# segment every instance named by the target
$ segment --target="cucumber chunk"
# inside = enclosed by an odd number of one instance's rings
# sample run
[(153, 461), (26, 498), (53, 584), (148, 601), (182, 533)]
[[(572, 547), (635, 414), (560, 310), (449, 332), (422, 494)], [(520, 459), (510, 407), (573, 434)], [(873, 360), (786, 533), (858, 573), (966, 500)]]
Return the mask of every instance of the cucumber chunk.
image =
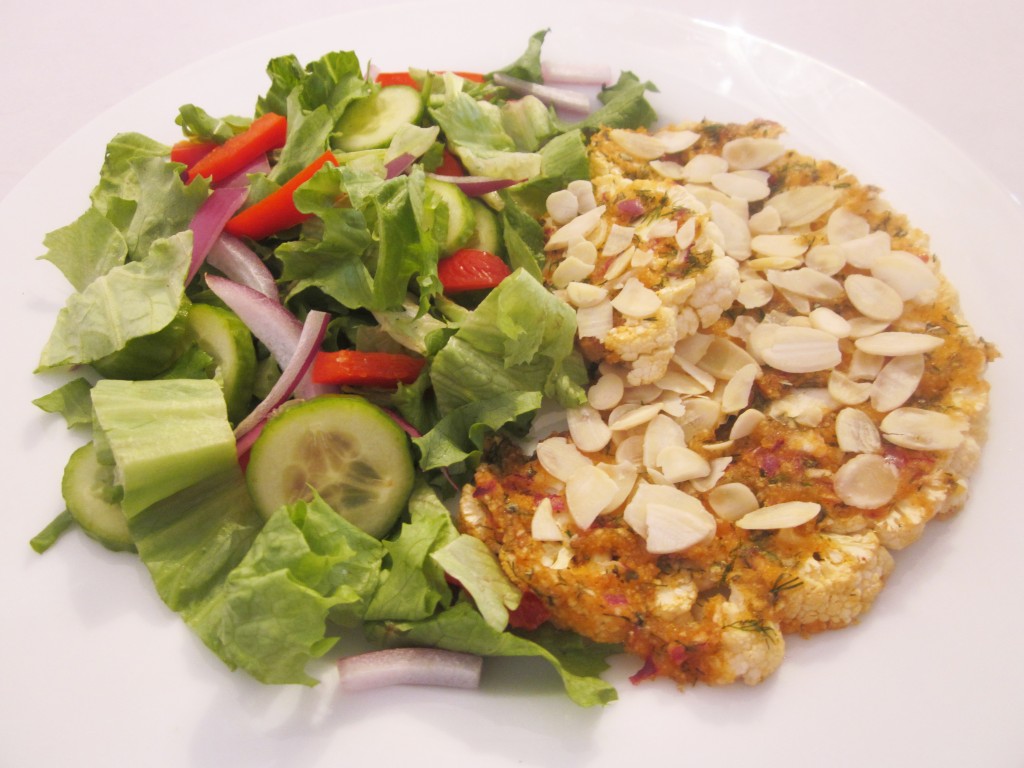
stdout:
[(325, 395), (288, 406), (269, 420), (251, 450), (247, 471), (248, 487), (259, 511), (267, 519), (283, 505), (312, 498), (312, 488), (340, 515), (370, 535), (381, 538), (392, 528), (403, 511), (414, 481), (414, 469), (406, 435), (386, 413), (363, 398), (353, 395)]
[(447, 210), (447, 236), (441, 246), (442, 256), (449, 255), (467, 244), (476, 231), (476, 215), (471, 199), (454, 184), (427, 177), (425, 187), (427, 194), (439, 199)]
[(346, 109), (337, 126), (339, 134), (334, 140), (336, 148), (349, 152), (386, 147), (402, 126), (416, 123), (422, 115), (423, 104), (420, 92), (409, 86), (396, 85), (382, 88), (369, 96), (354, 103)]
[(504, 251), (500, 226), (497, 214), (485, 204), (475, 199), (470, 199), (470, 204), (474, 212), (475, 224), (475, 229), (467, 242), (466, 247), (482, 250), (500, 256)]
[(215, 363), (213, 377), (222, 387), (230, 421), (237, 424), (248, 412), (253, 396), (256, 371), (256, 355), (252, 335), (244, 323), (231, 311), (217, 306), (194, 304), (188, 316), (189, 329), (199, 348), (211, 356)]
[(62, 494), (68, 511), (85, 533), (111, 550), (122, 551), (134, 549), (134, 543), (129, 531), (127, 521), (119, 503), (111, 502), (114, 495), (114, 467), (99, 463), (94, 445), (90, 442), (76, 450), (71, 456), (64, 471), (62, 482)]

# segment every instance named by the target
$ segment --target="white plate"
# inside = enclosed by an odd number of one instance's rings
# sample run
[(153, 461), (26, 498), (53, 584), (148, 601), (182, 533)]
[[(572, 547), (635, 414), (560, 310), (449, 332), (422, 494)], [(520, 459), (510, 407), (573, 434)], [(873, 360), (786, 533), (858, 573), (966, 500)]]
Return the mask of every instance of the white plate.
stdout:
[[(863, 85), (814, 61), (737, 32), (658, 12), (635, 33), (620, 25), (624, 6), (526, 1), (498, 24), (480, 25), (472, 2), (449, 2), (346, 13), (332, 22), (289, 29), (201, 61), (136, 94), (71, 137), (12, 192), (0, 207), (5, 257), (3, 316), (7, 418), (3, 437), (7, 499), (0, 542), (0, 610), (4, 639), (0, 660), (0, 765), (291, 766), (365, 765), (376, 759), (399, 765), (441, 756), (459, 765), (623, 766), (647, 756), (687, 765), (1018, 765), (1024, 749), (1019, 721), (1024, 683), (1019, 559), (1024, 519), (1014, 502), (1020, 470), (1021, 409), (1011, 399), (1021, 380), (1021, 210), (965, 156), (912, 115)], [(329, 667), (318, 689), (269, 688), (226, 670), (156, 598), (145, 571), (129, 556), (109, 554), (74, 531), (41, 558), (26, 543), (61, 507), (59, 483), (65, 457), (81, 439), (29, 404), (59, 379), (29, 374), (68, 290), (52, 264), (36, 261), (43, 233), (69, 222), (84, 210), (107, 140), (119, 131), (136, 130), (169, 142), (178, 136), (173, 121), (178, 105), (193, 101), (215, 114), (247, 113), (268, 84), (263, 69), (270, 57), (294, 51), (304, 63), (329, 50), (350, 49), (381, 67), (496, 68), (519, 56), (531, 32), (550, 27), (547, 57), (605, 62), (657, 82), (656, 104), (664, 118), (738, 120), (765, 116), (789, 126), (791, 146), (837, 161), (886, 190), (889, 199), (932, 235), (935, 250), (961, 291), (968, 318), (1005, 353), (991, 369), (994, 415), (990, 440), (966, 510), (952, 521), (935, 523), (917, 545), (897, 556), (897, 570), (871, 612), (858, 626), (806, 640), (791, 638), (782, 670), (760, 687), (697, 688), (681, 693), (661, 682), (633, 687), (626, 679), (634, 665), (617, 662), (610, 675), (622, 698), (602, 710), (579, 710), (561, 692), (554, 674), (541, 663), (504, 661), (488, 665), (482, 692), (394, 688), (344, 698), (332, 690)]]

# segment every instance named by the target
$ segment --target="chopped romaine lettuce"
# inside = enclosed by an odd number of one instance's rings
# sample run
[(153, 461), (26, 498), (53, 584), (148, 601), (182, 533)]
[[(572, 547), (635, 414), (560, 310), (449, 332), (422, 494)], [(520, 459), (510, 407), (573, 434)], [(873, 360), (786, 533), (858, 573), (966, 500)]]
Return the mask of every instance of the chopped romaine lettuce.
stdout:
[(91, 383), (83, 377), (77, 377), (47, 394), (32, 401), (39, 408), (49, 413), (58, 413), (63, 416), (69, 428), (92, 425)]

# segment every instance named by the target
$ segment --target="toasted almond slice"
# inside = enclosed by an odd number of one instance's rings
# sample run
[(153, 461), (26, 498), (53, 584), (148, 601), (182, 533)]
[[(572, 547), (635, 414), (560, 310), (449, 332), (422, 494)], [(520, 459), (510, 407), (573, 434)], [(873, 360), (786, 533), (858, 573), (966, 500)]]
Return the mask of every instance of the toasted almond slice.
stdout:
[(752, 434), (759, 424), (766, 418), (764, 413), (754, 408), (750, 408), (739, 414), (733, 424), (730, 430), (729, 437), (730, 441), (740, 440)]
[(698, 385), (702, 387), (701, 393), (713, 391), (715, 389), (717, 382), (713, 374), (706, 371), (682, 356), (677, 355), (673, 357), (673, 361), (684, 373), (692, 378)]
[(810, 312), (808, 316), (811, 326), (818, 329), (829, 333), (839, 338), (847, 338), (851, 331), (849, 322), (844, 318), (833, 310), (827, 307), (817, 307)]
[(841, 404), (851, 406), (866, 402), (871, 395), (872, 383), (868, 381), (856, 381), (839, 370), (832, 370), (829, 375), (828, 386), (828, 391), (831, 397)]
[(884, 357), (868, 353), (856, 348), (851, 356), (847, 372), (848, 377), (855, 381), (871, 381), (876, 377), (885, 362)]
[(841, 207), (834, 210), (829, 218), (826, 229), (828, 242), (833, 245), (837, 245), (867, 236), (870, 232), (870, 225), (867, 220), (846, 208)]
[(787, 234), (764, 234), (753, 237), (750, 244), (753, 251), (763, 257), (773, 257), (783, 259), (799, 259), (808, 249), (808, 244), (804, 236)]
[(605, 211), (606, 206), (602, 205), (577, 216), (562, 226), (551, 235), (545, 246), (545, 251), (557, 250), (567, 247), (576, 240), (585, 238), (596, 229)]
[(885, 364), (871, 386), (871, 404), (875, 410), (882, 413), (891, 411), (903, 405), (913, 395), (920, 383), (925, 369), (925, 358), (923, 354), (896, 357)]
[(655, 160), (666, 153), (666, 145), (662, 140), (654, 136), (625, 129), (612, 129), (609, 133), (609, 137), (622, 149), (636, 159), (645, 160)]
[(590, 406), (586, 404), (568, 410), (566, 415), (570, 434), (574, 443), (581, 451), (588, 452), (600, 451), (607, 445), (611, 438), (611, 431), (609, 427), (603, 420), (599, 412)]
[(797, 501), (790, 501), (757, 509), (745, 515), (736, 522), (737, 527), (747, 530), (766, 530), (790, 528), (801, 525), (815, 518), (821, 510), (820, 504), (811, 502)]
[(709, 540), (714, 536), (717, 527), (713, 516), (704, 509), (695, 498), (696, 506), (689, 505), (684, 507), (654, 503), (648, 505), (646, 515), (647, 531), (646, 540), (647, 550), (653, 554), (665, 554), (686, 550), (693, 546)]
[(670, 218), (658, 218), (647, 227), (642, 230), (642, 236), (645, 241), (667, 238), (674, 238), (678, 230), (678, 223), (674, 220)]
[(638, 466), (630, 462), (619, 462), (613, 463), (602, 462), (595, 466), (608, 475), (616, 483), (617, 491), (607, 501), (602, 512), (608, 512), (616, 509), (623, 504), (632, 493), (638, 477)]
[(828, 276), (832, 276), (840, 272), (846, 264), (846, 256), (840, 247), (829, 245), (814, 245), (807, 253), (803, 259), (806, 266)]
[(730, 522), (734, 522), (760, 507), (757, 497), (749, 487), (741, 483), (736, 482), (721, 485), (711, 490), (708, 496), (708, 502), (714, 512), (721, 518)]
[(613, 431), (626, 431), (646, 424), (661, 412), (661, 406), (658, 402), (644, 405), (620, 405), (609, 414), (608, 425)]
[(750, 334), (759, 324), (758, 320), (747, 313), (736, 318), (731, 326), (726, 331), (727, 335), (731, 337), (746, 343)]
[(568, 545), (564, 544), (554, 552), (548, 551), (541, 558), (541, 562), (544, 567), (557, 571), (566, 569), (571, 563), (573, 556), (573, 551)]
[(682, 306), (690, 297), (696, 288), (697, 283), (695, 278), (690, 277), (679, 280), (673, 280), (668, 284), (657, 290), (658, 295), (664, 306)]
[(889, 442), (902, 447), (916, 450), (933, 451), (953, 450), (963, 442), (966, 424), (944, 413), (911, 407), (903, 407), (892, 411), (883, 419), (880, 426), (883, 437)]
[(928, 334), (896, 331), (879, 333), (857, 339), (855, 345), (858, 350), (882, 357), (890, 357), (921, 354), (929, 352), (941, 346), (944, 340), (940, 337)]
[(576, 446), (563, 437), (550, 437), (537, 444), (536, 453), (538, 461), (547, 472), (560, 481), (565, 482), (579, 467), (592, 464), (591, 460), (582, 454)]
[(554, 516), (552, 504), (550, 498), (545, 497), (540, 500), (535, 508), (531, 523), (531, 534), (534, 539), (540, 541), (562, 541), (563, 533)]
[(684, 446), (667, 446), (659, 452), (655, 466), (669, 483), (679, 483), (708, 476), (711, 471), (710, 463), (702, 456), (696, 452)]
[[(726, 470), (732, 461), (732, 456), (723, 456), (711, 459), (710, 463), (711, 471), (706, 477), (698, 478), (690, 481), (689, 485), (696, 493), (705, 493), (716, 487), (718, 483), (724, 475)], [(714, 444), (706, 444), (704, 447), (710, 451), (714, 448)], [(726, 441), (723, 445), (730, 444), (732, 441)]]
[[(657, 402), (662, 406), (662, 413), (677, 419), (683, 416), (685, 412), (685, 404), (681, 395), (668, 391), (663, 391)], [(660, 380), (657, 387), (661, 388)]]
[(842, 297), (844, 292), (843, 285), (833, 278), (806, 267), (786, 271), (770, 270), (765, 271), (765, 278), (774, 286), (782, 290), (819, 301), (831, 301)]
[(578, 179), (569, 183), (567, 187), (568, 191), (575, 195), (578, 201), (580, 214), (596, 208), (596, 201), (592, 182), (588, 179)]
[(574, 521), (581, 529), (586, 530), (605, 509), (608, 500), (617, 494), (619, 489), (616, 483), (606, 472), (594, 465), (587, 465), (579, 468), (567, 479), (565, 492), (567, 507)]
[(659, 468), (658, 456), (666, 447), (687, 447), (686, 438), (682, 427), (672, 418), (659, 412), (647, 425), (644, 436), (643, 464), (650, 468)]
[(777, 210), (769, 206), (765, 206), (762, 210), (750, 216), (748, 224), (751, 233), (755, 235), (768, 234), (774, 234), (778, 233), (781, 227), (781, 218)]
[(770, 187), (763, 179), (751, 177), (740, 172), (717, 173), (711, 177), (710, 182), (716, 189), (732, 197), (751, 202), (766, 199), (771, 193)]
[(685, 180), (690, 183), (697, 184), (703, 184), (710, 183), (712, 177), (728, 170), (728, 163), (719, 156), (708, 154), (698, 154), (691, 158), (684, 166), (683, 171)]
[(766, 280), (760, 279), (752, 279), (741, 282), (737, 297), (737, 301), (747, 309), (752, 309), (764, 306), (770, 302), (774, 294), (774, 289), (771, 283)]
[(756, 365), (757, 361), (745, 350), (730, 340), (717, 336), (712, 338), (705, 353), (698, 362), (699, 367), (720, 380), (729, 380), (743, 368), (749, 365)]
[(606, 299), (596, 304), (577, 308), (577, 333), (580, 338), (595, 338), (602, 341), (612, 329), (614, 324), (613, 317), (613, 308), (610, 300)]
[(751, 254), (751, 239), (747, 221), (737, 214), (730, 208), (717, 202), (713, 202), (710, 207), (711, 219), (719, 228), (723, 236), (723, 249), (727, 255), (740, 260), (749, 258)]
[(600, 278), (601, 281), (607, 284), (611, 284), (624, 274), (630, 266), (635, 251), (635, 247), (631, 246), (621, 253), (614, 257), (611, 263)]
[(676, 153), (684, 151), (688, 149), (700, 139), (700, 134), (690, 130), (686, 130), (662, 129), (655, 133), (654, 137), (661, 141), (667, 153)]
[(624, 316), (640, 319), (650, 317), (656, 313), (662, 306), (661, 300), (656, 292), (647, 287), (636, 278), (630, 278), (619, 293), (612, 301), (612, 306)]
[(634, 248), (632, 251), (632, 256), (630, 262), (630, 266), (634, 269), (644, 268), (650, 265), (654, 259), (654, 253), (650, 250), (638, 248)]
[(710, 334), (704, 334), (698, 333), (686, 337), (677, 342), (675, 349), (674, 355), (696, 364), (705, 356), (712, 342), (715, 337)]
[(675, 181), (683, 181), (686, 177), (686, 172), (684, 166), (678, 162), (667, 160), (653, 160), (649, 162), (650, 167), (660, 175), (668, 179)]
[(755, 380), (761, 372), (758, 365), (751, 363), (739, 369), (727, 383), (723, 391), (721, 400), (723, 413), (729, 414), (737, 413), (745, 408), (749, 403), (751, 390)]
[(681, 252), (686, 251), (694, 242), (696, 235), (696, 227), (697, 219), (693, 217), (689, 217), (678, 229), (675, 238), (677, 246)]
[(635, 492), (623, 511), (623, 518), (627, 525), (643, 538), (647, 536), (647, 510), (649, 505), (654, 504), (682, 507), (691, 506), (696, 499), (672, 485), (658, 484), (651, 483), (644, 480), (639, 480), (636, 485)]
[(889, 327), (890, 323), (885, 321), (859, 315), (849, 319), (850, 331), (849, 338), (858, 339), (878, 334), (884, 332)]
[(588, 240), (578, 240), (567, 247), (565, 256), (568, 258), (575, 258), (589, 265), (595, 265), (597, 260), (598, 253), (597, 248), (594, 244)]
[(753, 270), (761, 271), (768, 270), (787, 270), (796, 268), (802, 265), (801, 259), (796, 258), (773, 256), (759, 257), (753, 258), (745, 262), (746, 266)]
[(708, 387), (704, 386), (693, 377), (681, 371), (669, 370), (657, 381), (657, 386), (667, 392), (683, 395), (698, 395), (703, 394), (709, 391)]
[(778, 210), (784, 227), (796, 227), (811, 223), (832, 209), (839, 197), (839, 191), (827, 185), (808, 185), (787, 190), (770, 198), (767, 204)]
[(878, 258), (887, 254), (891, 251), (891, 237), (886, 231), (878, 230), (860, 238), (846, 241), (838, 245), (844, 256), (846, 263), (859, 269), (869, 269)]
[(894, 497), (898, 487), (899, 479), (897, 470), (881, 456), (876, 454), (860, 454), (850, 459), (837, 470), (833, 482), (834, 491), (845, 504), (860, 509), (876, 509), (890, 502)]
[(696, 436), (714, 429), (717, 425), (721, 417), (721, 408), (718, 402), (708, 397), (698, 396), (687, 399), (685, 413), (679, 420), (689, 443)]
[(595, 410), (602, 411), (611, 410), (621, 403), (625, 389), (624, 379), (617, 373), (606, 373), (599, 378), (587, 392), (588, 402)]
[(589, 264), (575, 257), (569, 256), (560, 262), (551, 275), (551, 282), (554, 287), (559, 288), (565, 288), (569, 283), (582, 281), (592, 273), (595, 268), (593, 264)]
[(838, 445), (843, 452), (866, 454), (881, 453), (881, 436), (879, 430), (869, 416), (861, 410), (848, 407), (840, 411), (836, 417), (835, 426)]
[(893, 288), (904, 301), (913, 301), (923, 303), (929, 303), (935, 299), (939, 286), (939, 279), (931, 267), (915, 255), (902, 251), (892, 251), (876, 258), (871, 267), (871, 274)]
[(546, 200), (546, 209), (553, 222), (560, 227), (580, 214), (578, 198), (568, 188), (551, 193)]
[(643, 445), (644, 439), (643, 435), (637, 434), (626, 437), (616, 445), (614, 455), (617, 464), (628, 464), (633, 466), (638, 469), (643, 466)]
[(577, 308), (591, 307), (595, 306), (608, 298), (608, 290), (602, 287), (577, 281), (573, 281), (566, 285), (566, 295), (570, 303)]
[(623, 252), (632, 242), (633, 237), (635, 233), (635, 227), (612, 224), (607, 237), (602, 248), (602, 256), (609, 257), (615, 256)]
[(741, 137), (727, 142), (722, 146), (722, 156), (728, 163), (731, 168), (740, 170), (757, 169), (763, 168), (781, 156), (785, 151), (784, 145), (776, 139), (760, 137)]
[(826, 388), (806, 388), (794, 389), (784, 396), (773, 401), (768, 406), (766, 415), (779, 422), (815, 428), (819, 426), (826, 415), (837, 408), (839, 403), (832, 398)]
[(845, 279), (844, 286), (848, 297), (855, 308), (867, 317), (886, 322), (891, 322), (899, 318), (903, 312), (903, 301), (894, 289), (881, 280), (871, 276), (859, 274), (851, 274)]
[(777, 370), (792, 373), (803, 373), (826, 370), (833, 368), (840, 363), (842, 358), (836, 337), (826, 332), (813, 328), (785, 326), (763, 323), (752, 332), (748, 341), (748, 350), (756, 357)]

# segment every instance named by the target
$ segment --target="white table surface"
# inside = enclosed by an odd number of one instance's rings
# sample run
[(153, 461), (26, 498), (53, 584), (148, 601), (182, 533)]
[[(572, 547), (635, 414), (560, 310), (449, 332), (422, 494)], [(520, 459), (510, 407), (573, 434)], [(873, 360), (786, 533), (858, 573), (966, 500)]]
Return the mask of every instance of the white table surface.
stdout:
[[(736, 27), (823, 61), (891, 97), (939, 129), (1020, 201), (1024, 200), (1024, 66), (1020, 57), (1024, 36), (1024, 6), (1017, 0), (866, 0), (842, 3), (819, 0), (738, 0), (710, 4), (701, 0), (645, 0), (623, 3), (624, 8), (652, 7), (669, 8), (697, 18)], [(326, 17), (362, 4), (316, 0), (178, 0), (172, 4), (155, 0), (55, 0), (44, 5), (26, 0), (8, 0), (0, 6), (0, 70), (5, 76), (0, 108), (0, 199), (64, 138), (133, 92), (212, 52), (257, 38), (282, 27)], [(515, 4), (480, 0), (480, 13), (499, 21)]]

